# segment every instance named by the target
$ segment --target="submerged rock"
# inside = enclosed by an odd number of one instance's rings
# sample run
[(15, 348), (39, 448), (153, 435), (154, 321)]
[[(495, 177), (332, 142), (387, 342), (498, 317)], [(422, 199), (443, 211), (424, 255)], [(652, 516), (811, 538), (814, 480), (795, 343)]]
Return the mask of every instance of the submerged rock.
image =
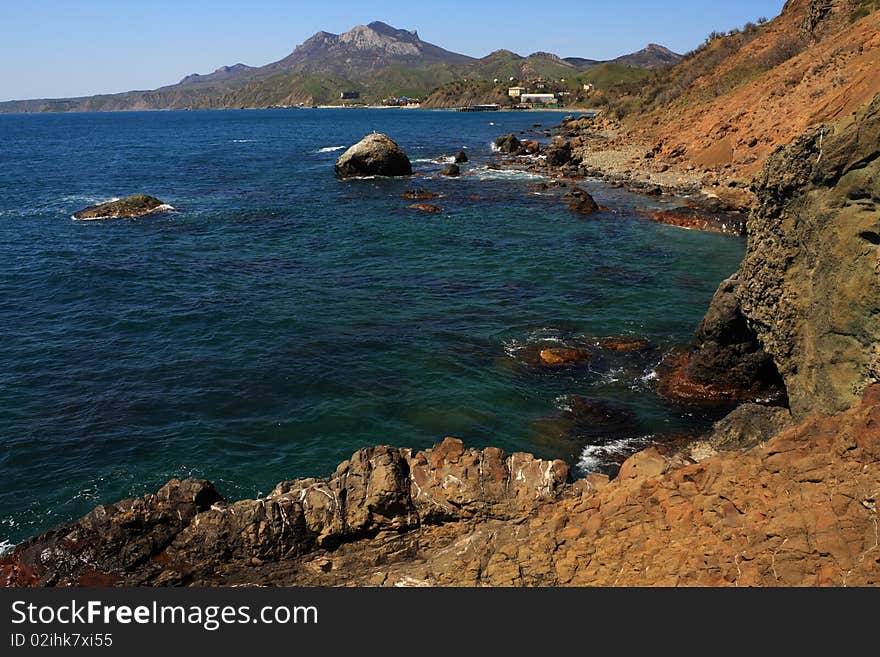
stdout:
[(441, 207), (433, 204), (425, 203), (416, 203), (409, 206), (408, 205), (409, 209), (415, 210), (428, 213), (439, 213), (443, 211)]
[(401, 195), (402, 198), (412, 200), (428, 200), (442, 198), (441, 194), (428, 191), (424, 189), (419, 188), (417, 189), (412, 189), (404, 191)]
[(412, 165), (405, 152), (387, 135), (379, 133), (374, 133), (364, 137), (361, 141), (347, 149), (338, 159), (335, 165), (336, 174), (343, 178), (369, 176), (381, 176), (390, 177), (412, 175)]
[(150, 214), (175, 210), (172, 206), (157, 198), (143, 194), (139, 194), (120, 199), (88, 207), (75, 213), (72, 217), (77, 220), (95, 220), (125, 218), (136, 218)]
[(584, 447), (591, 445), (601, 445), (608, 442), (630, 439), (641, 435), (640, 425), (634, 413), (625, 405), (612, 401), (573, 395), (565, 399), (565, 410), (541, 419), (535, 423), (532, 437), (534, 441), (555, 457), (561, 458), (571, 462), (577, 461)]
[(644, 339), (624, 336), (620, 337), (609, 337), (598, 339), (597, 344), (601, 350), (613, 352), (622, 352), (626, 353), (635, 352), (642, 352), (652, 350), (655, 346), (649, 341)]
[(574, 367), (583, 367), (589, 365), (594, 355), (590, 349), (578, 346), (556, 346), (552, 344), (543, 344), (539, 343), (526, 345), (517, 349), (511, 354), (518, 362), (531, 368), (547, 370)]
[(577, 348), (549, 348), (543, 349), (539, 352), (539, 359), (543, 365), (554, 367), (588, 363), (592, 359), (593, 355), (589, 350)]

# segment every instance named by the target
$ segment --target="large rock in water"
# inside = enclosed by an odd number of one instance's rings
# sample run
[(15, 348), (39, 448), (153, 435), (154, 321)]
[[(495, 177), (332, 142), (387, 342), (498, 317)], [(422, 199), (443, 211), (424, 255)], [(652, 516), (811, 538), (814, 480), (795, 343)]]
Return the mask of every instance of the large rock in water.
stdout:
[(658, 390), (663, 396), (688, 403), (753, 401), (770, 397), (784, 401), (784, 390), (782, 381), (771, 357), (763, 348), (757, 336), (742, 313), (738, 296), (740, 285), (739, 278), (735, 275), (721, 283), (712, 300), (709, 309), (697, 329), (689, 350), (667, 359), (658, 370), (659, 375)]
[(370, 176), (407, 176), (412, 174), (412, 166), (408, 157), (398, 144), (385, 134), (374, 133), (364, 137), (361, 141), (347, 149), (338, 159), (335, 165), (335, 170), (338, 176), (344, 178)]
[(172, 206), (157, 198), (143, 194), (140, 194), (88, 207), (75, 213), (72, 218), (79, 220), (95, 220), (139, 217), (154, 213), (174, 210)]
[(741, 309), (784, 378), (793, 414), (799, 419), (812, 412), (832, 413), (846, 409), (859, 399), (865, 387), (880, 380), (880, 204), (880, 94), (869, 106), (835, 125), (819, 127), (771, 155), (752, 186), (758, 200), (748, 221), (748, 250), (739, 272)]

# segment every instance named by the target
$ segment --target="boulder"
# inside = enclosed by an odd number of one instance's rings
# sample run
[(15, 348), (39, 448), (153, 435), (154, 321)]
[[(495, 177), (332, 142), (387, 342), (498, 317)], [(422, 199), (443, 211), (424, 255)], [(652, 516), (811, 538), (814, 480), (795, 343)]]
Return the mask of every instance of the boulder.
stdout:
[(374, 133), (364, 137), (361, 141), (347, 149), (338, 159), (335, 165), (336, 174), (342, 178), (370, 176), (380, 176), (391, 177), (412, 175), (411, 163), (405, 152), (389, 136), (378, 133)]
[(501, 153), (509, 155), (517, 155), (521, 153), (523, 149), (520, 141), (513, 133), (499, 137), (495, 142), (495, 146)]
[(77, 212), (72, 217), (77, 220), (96, 220), (126, 218), (135, 218), (155, 213), (175, 210), (172, 206), (157, 198), (143, 194), (138, 194), (121, 199), (91, 206)]
[(714, 424), (711, 432), (697, 441), (685, 447), (684, 453), (694, 461), (701, 461), (721, 451), (746, 450), (764, 442), (781, 431), (792, 423), (791, 413), (788, 408), (747, 403), (738, 407), (725, 417)]
[(566, 140), (554, 139), (550, 146), (545, 150), (546, 162), (549, 166), (558, 167), (568, 165), (572, 160), (572, 152), (571, 143)]
[(541, 146), (539, 142), (535, 140), (529, 140), (521, 142), (521, 148), (519, 154), (530, 155), (535, 155), (541, 153)]
[(442, 176), (451, 177), (455, 177), (459, 176), (461, 172), (460, 167), (456, 164), (448, 164), (442, 169), (441, 174)]
[(563, 201), (567, 201), (569, 210), (583, 214), (592, 214), (599, 211), (600, 207), (589, 193), (578, 188), (575, 188), (562, 197)]
[(456, 155), (454, 159), (454, 164), (461, 164), (466, 163), (470, 160), (464, 150), (460, 150)]

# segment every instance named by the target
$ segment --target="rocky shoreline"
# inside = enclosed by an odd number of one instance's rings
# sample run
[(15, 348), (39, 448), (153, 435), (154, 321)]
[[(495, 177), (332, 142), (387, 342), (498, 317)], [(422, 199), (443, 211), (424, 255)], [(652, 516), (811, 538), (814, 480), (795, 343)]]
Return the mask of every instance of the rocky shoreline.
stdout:
[[(659, 176), (630, 159), (620, 160), (621, 151), (603, 147), (593, 150), (584, 148), (583, 134), (606, 124), (601, 118), (585, 116), (579, 119), (569, 116), (553, 130), (520, 131), (523, 136), (532, 134), (537, 138), (520, 140), (515, 134), (503, 135), (496, 140), (495, 147), (499, 154), (498, 167), (541, 175), (552, 182), (536, 183), (532, 187), (541, 190), (561, 189), (561, 199), (570, 203), (570, 209), (587, 214), (600, 210), (591, 197), (584, 203), (584, 196), (590, 196), (577, 184), (587, 179), (600, 180), (612, 187), (621, 188), (654, 200), (664, 200), (670, 206), (662, 209), (646, 209), (641, 213), (644, 219), (685, 229), (715, 232), (744, 238), (751, 199), (741, 194), (719, 196), (714, 189), (704, 187), (704, 177), (681, 171), (671, 172), (667, 164), (659, 167), (669, 175)], [(538, 138), (550, 138), (549, 143), (542, 144)]]
[[(836, 124), (817, 127), (773, 154), (750, 188), (755, 197), (748, 223), (748, 250), (740, 270), (721, 285), (691, 344), (661, 370), (658, 391), (681, 403), (739, 405), (702, 438), (664, 453), (650, 447), (626, 459), (615, 479), (596, 474), (571, 482), (567, 464), (489, 448), (476, 451), (451, 438), (425, 452), (387, 447), (361, 449), (327, 478), (281, 482), (266, 498), (229, 502), (206, 480), (171, 481), (156, 494), (99, 507), (81, 519), (24, 542), (0, 560), (0, 583), (8, 586), (119, 585), (371, 585), (376, 586), (527, 585), (880, 586), (880, 539), (877, 501), (880, 490), (880, 307), (880, 227), (880, 95), (868, 107)], [(534, 357), (541, 366), (567, 366), (589, 357), (575, 349), (539, 349)], [(543, 153), (558, 173), (575, 159), (578, 147), (556, 140)], [(535, 147), (505, 138), (503, 155), (515, 158)], [(637, 350), (645, 345), (610, 341), (606, 349)]]

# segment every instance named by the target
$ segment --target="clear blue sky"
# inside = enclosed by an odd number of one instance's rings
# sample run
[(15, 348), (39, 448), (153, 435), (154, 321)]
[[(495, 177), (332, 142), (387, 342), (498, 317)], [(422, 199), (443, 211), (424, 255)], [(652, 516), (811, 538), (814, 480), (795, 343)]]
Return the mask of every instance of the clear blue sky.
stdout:
[(342, 32), (357, 24), (380, 20), (400, 28), (417, 29), (422, 38), (445, 48), (478, 57), (503, 47), (526, 55), (539, 49), (566, 56), (606, 59), (639, 49), (650, 42), (660, 43), (682, 53), (694, 47), (712, 30), (727, 30), (762, 16), (776, 17), (785, 0), (446, 0), (431, 2), (423, 0), (321, 0), (317, 1), (283, 0), (0, 0), (0, 100), (86, 95), (152, 88), (175, 82), (191, 72), (207, 73), (222, 65), (240, 62), (256, 66), (279, 60), (316, 31)]

